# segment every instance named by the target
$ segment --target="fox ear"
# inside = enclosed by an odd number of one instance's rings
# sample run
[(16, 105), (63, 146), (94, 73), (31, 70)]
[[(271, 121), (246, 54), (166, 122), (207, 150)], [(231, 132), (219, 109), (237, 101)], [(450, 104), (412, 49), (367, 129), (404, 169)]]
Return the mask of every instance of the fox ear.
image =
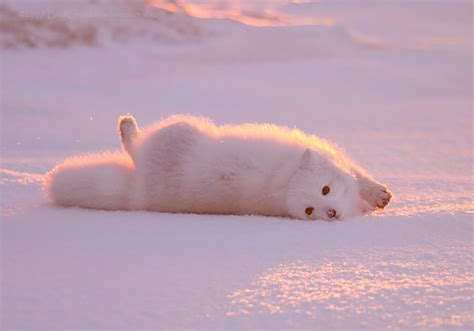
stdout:
[(311, 150), (308, 147), (304, 152), (301, 158), (300, 163), (300, 169), (307, 170), (311, 168), (311, 164), (312, 154)]

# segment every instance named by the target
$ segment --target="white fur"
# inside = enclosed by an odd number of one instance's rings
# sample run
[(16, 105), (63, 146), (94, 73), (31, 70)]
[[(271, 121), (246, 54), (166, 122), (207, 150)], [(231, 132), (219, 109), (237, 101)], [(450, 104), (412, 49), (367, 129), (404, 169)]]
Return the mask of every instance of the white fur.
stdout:
[(56, 203), (65, 206), (76, 206), (88, 208), (112, 210), (122, 209), (128, 204), (129, 196), (128, 188), (130, 187), (133, 174), (133, 164), (125, 155), (105, 153), (98, 155), (91, 155), (71, 158), (58, 165), (50, 172), (45, 176), (45, 191), (50, 199)]
[(133, 116), (121, 116), (119, 119), (119, 131), (123, 150), (130, 154), (135, 140), (136, 140), (140, 133), (137, 122)]
[[(186, 213), (231, 214), (252, 214), (290, 217), (302, 219), (322, 219), (327, 220), (352, 216), (387, 205), (392, 196), (384, 186), (372, 180), (333, 145), (315, 136), (307, 135), (300, 131), (272, 125), (249, 124), (238, 126), (216, 126), (208, 120), (189, 116), (175, 116), (164, 120), (141, 132), (133, 118), (129, 116), (120, 118), (119, 129), (124, 149), (122, 156), (104, 155), (71, 160), (59, 165), (46, 178), (46, 191), (52, 200), (60, 205), (104, 209), (130, 209)], [(330, 186), (330, 194), (322, 195), (323, 186)], [(304, 211), (309, 207), (315, 208), (310, 216)], [(336, 210), (337, 217), (330, 217), (330, 209)]]

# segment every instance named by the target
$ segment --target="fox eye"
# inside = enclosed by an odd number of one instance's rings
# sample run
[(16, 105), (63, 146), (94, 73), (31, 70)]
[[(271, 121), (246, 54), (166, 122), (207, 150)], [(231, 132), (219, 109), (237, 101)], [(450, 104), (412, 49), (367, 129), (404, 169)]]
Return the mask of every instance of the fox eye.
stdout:
[(330, 191), (330, 190), (329, 186), (324, 186), (322, 189), (322, 193), (323, 195), (327, 195)]
[(305, 209), (305, 213), (309, 216), (313, 213), (314, 209), (313, 207), (308, 207)]

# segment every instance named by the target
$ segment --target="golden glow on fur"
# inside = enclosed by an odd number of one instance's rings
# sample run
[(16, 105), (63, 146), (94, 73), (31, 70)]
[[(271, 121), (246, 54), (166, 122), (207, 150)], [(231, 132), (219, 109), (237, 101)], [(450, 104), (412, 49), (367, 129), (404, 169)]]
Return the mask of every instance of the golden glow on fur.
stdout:
[(197, 128), (203, 133), (215, 139), (237, 138), (250, 140), (252, 139), (277, 141), (283, 144), (296, 146), (304, 149), (309, 148), (319, 151), (327, 157), (336, 165), (348, 173), (352, 174), (352, 170), (356, 168), (360, 170), (341, 150), (337, 145), (315, 135), (307, 134), (298, 129), (291, 129), (287, 127), (266, 123), (247, 123), (240, 125), (224, 125), (216, 126), (210, 119), (202, 117), (198, 117), (190, 115), (173, 115), (144, 130), (142, 139), (146, 139), (149, 134), (154, 132), (159, 129), (179, 123), (188, 123)]

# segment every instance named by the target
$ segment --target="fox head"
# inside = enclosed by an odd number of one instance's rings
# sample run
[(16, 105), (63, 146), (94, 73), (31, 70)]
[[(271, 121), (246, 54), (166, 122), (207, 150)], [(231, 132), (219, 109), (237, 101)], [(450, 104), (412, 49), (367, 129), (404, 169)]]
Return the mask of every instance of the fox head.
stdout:
[(306, 149), (300, 159), (295, 172), (290, 181), (286, 200), (288, 211), (291, 217), (306, 220), (324, 220), (331, 221), (361, 214), (360, 207), (360, 198), (356, 180), (351, 174), (338, 167), (329, 160), (321, 156), (310, 149)]

